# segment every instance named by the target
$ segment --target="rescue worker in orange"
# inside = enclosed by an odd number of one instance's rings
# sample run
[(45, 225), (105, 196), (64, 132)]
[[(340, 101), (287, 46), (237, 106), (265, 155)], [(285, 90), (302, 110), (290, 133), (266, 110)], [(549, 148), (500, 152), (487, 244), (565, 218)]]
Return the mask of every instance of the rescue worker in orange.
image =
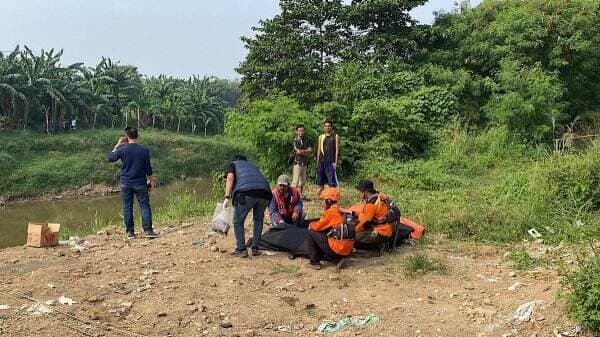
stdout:
[(304, 224), (304, 217), (302, 197), (301, 193), (297, 188), (288, 186), (290, 185), (289, 177), (286, 175), (280, 175), (277, 180), (277, 187), (272, 191), (273, 197), (269, 205), (269, 213), (272, 225), (288, 224), (307, 228)]
[(393, 224), (384, 222), (388, 211), (388, 207), (384, 201), (388, 196), (375, 190), (373, 182), (369, 180), (361, 180), (356, 187), (360, 194), (361, 199), (365, 202), (358, 214), (358, 223), (355, 228), (356, 232), (356, 236), (355, 249), (370, 250), (382, 249), (385, 243), (392, 239), (393, 232)]
[(320, 220), (309, 223), (309, 234), (307, 240), (308, 255), (310, 260), (309, 267), (317, 270), (321, 269), (320, 261), (328, 261), (337, 263), (336, 269), (344, 268), (345, 262), (345, 258), (351, 254), (354, 244), (354, 239), (337, 239), (335, 233), (343, 222), (343, 215), (339, 208), (340, 192), (336, 188), (326, 187), (320, 194), (320, 199), (324, 201), (324, 212)]

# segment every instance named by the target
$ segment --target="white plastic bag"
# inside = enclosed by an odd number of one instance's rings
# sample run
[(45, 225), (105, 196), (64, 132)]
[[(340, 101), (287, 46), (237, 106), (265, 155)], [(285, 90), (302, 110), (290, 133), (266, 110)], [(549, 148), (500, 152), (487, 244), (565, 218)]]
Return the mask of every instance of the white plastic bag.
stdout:
[(232, 216), (233, 218), (232, 206), (226, 207), (225, 209), (221, 203), (217, 203), (214, 213), (212, 221), (212, 227), (213, 231), (227, 235), (228, 231), (232, 224)]

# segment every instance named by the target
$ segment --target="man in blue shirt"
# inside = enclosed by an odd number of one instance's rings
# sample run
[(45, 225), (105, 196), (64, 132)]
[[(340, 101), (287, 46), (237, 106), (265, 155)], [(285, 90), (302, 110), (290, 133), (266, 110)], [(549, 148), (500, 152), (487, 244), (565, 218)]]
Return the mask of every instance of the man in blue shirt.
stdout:
[(108, 161), (113, 162), (120, 160), (123, 164), (120, 177), (120, 185), (123, 204), (123, 215), (127, 238), (134, 238), (133, 198), (136, 194), (139, 203), (142, 215), (142, 225), (146, 238), (156, 238), (152, 225), (152, 216), (149, 197), (149, 188), (155, 187), (155, 182), (150, 161), (150, 154), (148, 149), (138, 143), (138, 129), (130, 127), (125, 129), (125, 137), (121, 137), (108, 157)]

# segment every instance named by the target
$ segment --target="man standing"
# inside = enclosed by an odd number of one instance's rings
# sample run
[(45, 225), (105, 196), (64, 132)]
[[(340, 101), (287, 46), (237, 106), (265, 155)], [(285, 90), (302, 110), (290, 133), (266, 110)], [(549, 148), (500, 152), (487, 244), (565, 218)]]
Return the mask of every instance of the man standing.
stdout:
[(319, 187), (318, 192), (319, 196), (321, 192), (326, 184), (330, 187), (338, 187), (338, 182), (336, 170), (339, 158), (339, 137), (333, 131), (333, 122), (330, 120), (326, 120), (324, 124), (324, 134), (321, 134), (318, 139), (317, 156), (317, 184)]
[(146, 238), (156, 238), (152, 225), (152, 216), (149, 197), (149, 187), (155, 187), (155, 182), (150, 161), (150, 154), (148, 149), (138, 143), (138, 129), (129, 127), (125, 129), (125, 137), (120, 137), (117, 143), (108, 157), (108, 161), (115, 162), (120, 159), (123, 164), (120, 177), (120, 185), (123, 204), (123, 215), (127, 238), (131, 239), (135, 237), (134, 229), (133, 206), (133, 201), (134, 195), (136, 195), (140, 206), (142, 217), (142, 225)]
[(294, 151), (294, 162), (292, 180), (292, 187), (300, 189), (299, 190), (303, 196), (303, 190), (307, 177), (307, 166), (310, 154), (312, 153), (312, 149), (309, 144), (305, 141), (304, 136), (305, 129), (304, 125), (300, 124), (296, 126), (295, 132), (296, 136), (293, 143)]
[(223, 205), (226, 209), (232, 200), (233, 208), (233, 222), (236, 241), (236, 249), (233, 254), (238, 257), (248, 257), (248, 254), (245, 243), (244, 222), (250, 210), (253, 211), (253, 225), (252, 256), (259, 256), (259, 246), (261, 238), (265, 211), (272, 197), (272, 194), (268, 182), (256, 166), (247, 161), (246, 157), (241, 155), (235, 155), (225, 171), (226, 178), (225, 195)]
[(304, 219), (302, 196), (298, 189), (289, 186), (290, 184), (289, 179), (287, 175), (280, 175), (277, 180), (277, 187), (272, 191), (273, 197), (269, 205), (269, 213), (272, 225), (276, 225), (285, 223), (301, 227), (305, 226), (304, 225), (303, 217)]

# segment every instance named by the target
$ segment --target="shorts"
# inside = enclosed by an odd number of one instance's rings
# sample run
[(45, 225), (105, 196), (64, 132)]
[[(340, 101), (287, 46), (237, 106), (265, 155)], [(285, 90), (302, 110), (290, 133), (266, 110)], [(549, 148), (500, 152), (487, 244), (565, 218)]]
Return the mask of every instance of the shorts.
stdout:
[(337, 177), (336, 170), (332, 163), (319, 162), (317, 169), (317, 185), (322, 186), (327, 185), (330, 187), (338, 187), (338, 181)]
[(305, 185), (307, 178), (307, 169), (306, 165), (299, 165), (295, 164), (293, 167), (292, 183), (292, 187), (296, 187), (300, 186), (301, 187)]

